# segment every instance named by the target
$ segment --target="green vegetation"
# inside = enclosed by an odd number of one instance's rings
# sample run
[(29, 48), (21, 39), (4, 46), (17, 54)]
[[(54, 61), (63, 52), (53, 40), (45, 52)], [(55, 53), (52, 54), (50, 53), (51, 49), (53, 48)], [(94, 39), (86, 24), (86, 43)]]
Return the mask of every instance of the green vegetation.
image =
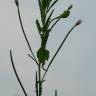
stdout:
[[(71, 32), (72, 32), (73, 29), (81, 23), (81, 20), (78, 20), (70, 29), (64, 38), (59, 47), (53, 56), (46, 69), (45, 70), (44, 66), (49, 59), (50, 55), (50, 51), (47, 49), (46, 48), (47, 43), (49, 35), (52, 30), (57, 23), (62, 19), (62, 20), (68, 18), (70, 16), (70, 12), (73, 6), (71, 5), (66, 9), (68, 10), (65, 10), (59, 15), (53, 18), (54, 7), (57, 2), (59, 2), (59, 0), (38, 0), (38, 3), (40, 12), (41, 20), (36, 19), (36, 24), (38, 31), (39, 34), (41, 39), (41, 45), (37, 52), (37, 56), (35, 56), (30, 45), (26, 35), (25, 32), (22, 22), (20, 12), (19, 6), (19, 1), (17, 0), (15, 0), (15, 3), (17, 7), (18, 15), (19, 19), (23, 34), (27, 44), (30, 51), (30, 54), (27, 55), (35, 62), (38, 67), (38, 69), (36, 71), (35, 84), (36, 92), (36, 96), (41, 96), (42, 94), (42, 90), (43, 82), (45, 82), (45, 77), (47, 72), (56, 56), (60, 50), (62, 46)], [(19, 83), (25, 96), (28, 96), (26, 91), (22, 83), (21, 82), (14, 65), (12, 53), (11, 49), (10, 51), (10, 56), (13, 69)], [(55, 90), (55, 96), (57, 96), (57, 90)]]

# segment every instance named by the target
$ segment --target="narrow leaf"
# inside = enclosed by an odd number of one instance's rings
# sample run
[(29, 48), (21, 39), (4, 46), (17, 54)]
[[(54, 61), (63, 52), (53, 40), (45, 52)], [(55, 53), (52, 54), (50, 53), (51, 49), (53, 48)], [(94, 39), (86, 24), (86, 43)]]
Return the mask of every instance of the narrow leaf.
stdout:
[(37, 28), (39, 32), (40, 36), (41, 34), (42, 29), (38, 20), (37, 18), (36, 22)]
[(38, 0), (38, 3), (40, 11), (41, 11), (41, 0)]
[(54, 9), (53, 9), (48, 18), (46, 21), (45, 27), (47, 27), (48, 28), (50, 23), (50, 19), (54, 11)]
[(48, 13), (49, 11), (58, 1), (59, 0), (55, 0), (50, 6), (48, 10), (47, 11)]

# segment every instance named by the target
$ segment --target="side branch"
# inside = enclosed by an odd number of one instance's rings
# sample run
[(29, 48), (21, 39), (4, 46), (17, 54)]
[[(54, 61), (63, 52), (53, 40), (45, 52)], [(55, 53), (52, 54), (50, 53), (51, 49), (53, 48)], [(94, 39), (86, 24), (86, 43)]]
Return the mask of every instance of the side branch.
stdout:
[(65, 42), (67, 38), (71, 32), (76, 26), (76, 23), (68, 32), (64, 38), (62, 42), (56, 52), (53, 56), (47, 67), (47, 68), (42, 78), (42, 80), (43, 80), (45, 76), (48, 71), (48, 70), (52, 63), (55, 58), (63, 45)]
[(25, 32), (22, 22), (20, 13), (19, 6), (17, 6), (18, 14), (19, 19), (22, 31), (26, 41), (30, 51), (31, 52), (34, 59), (33, 59), (38, 65), (38, 61), (37, 61), (35, 56), (33, 52), (29, 42), (25, 33)]
[(28, 96), (22, 84), (18, 75), (15, 67), (14, 64), (12, 53), (11, 49), (10, 52), (10, 57), (13, 69), (16, 77), (20, 85), (25, 96)]

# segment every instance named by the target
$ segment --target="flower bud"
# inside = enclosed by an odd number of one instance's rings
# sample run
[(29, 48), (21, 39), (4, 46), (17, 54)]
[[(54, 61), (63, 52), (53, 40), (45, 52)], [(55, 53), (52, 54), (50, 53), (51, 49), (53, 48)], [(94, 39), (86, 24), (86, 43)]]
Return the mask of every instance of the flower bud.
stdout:
[(67, 10), (64, 11), (60, 16), (60, 18), (66, 18), (70, 15), (70, 11), (73, 6), (74, 5), (70, 5)]
[(75, 26), (77, 26), (81, 24), (82, 22), (83, 21), (79, 19), (76, 23)]
[(15, 0), (15, 3), (18, 8), (19, 4), (18, 0)]
[(64, 13), (60, 15), (60, 18), (66, 18), (70, 15), (70, 11), (68, 10), (67, 10), (63, 12)]
[(73, 6), (74, 5), (70, 5), (68, 8), (68, 10), (71, 10)]

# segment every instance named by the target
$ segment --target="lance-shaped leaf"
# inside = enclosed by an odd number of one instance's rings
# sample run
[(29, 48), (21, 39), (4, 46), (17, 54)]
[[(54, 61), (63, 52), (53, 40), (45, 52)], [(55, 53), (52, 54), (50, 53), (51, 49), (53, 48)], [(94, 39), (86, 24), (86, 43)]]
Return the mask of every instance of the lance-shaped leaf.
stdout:
[(43, 6), (41, 6), (41, 18), (43, 26), (44, 26), (46, 18), (45, 10)]
[(44, 27), (48, 29), (50, 23), (50, 19), (54, 11), (54, 9), (53, 9), (48, 18), (46, 21), (46, 23)]
[(52, 1), (53, 0), (48, 0), (48, 4), (47, 8), (49, 8)]
[(36, 22), (37, 28), (40, 35), (41, 36), (42, 27), (41, 27), (39, 22), (37, 18)]
[(55, 0), (50, 6), (47, 11), (48, 13), (49, 11), (58, 1), (59, 0)]
[(41, 5), (42, 7), (41, 0), (38, 0), (38, 3), (40, 11), (41, 11)]
[(42, 0), (42, 6), (43, 6), (45, 10), (50, 6), (52, 0)]

